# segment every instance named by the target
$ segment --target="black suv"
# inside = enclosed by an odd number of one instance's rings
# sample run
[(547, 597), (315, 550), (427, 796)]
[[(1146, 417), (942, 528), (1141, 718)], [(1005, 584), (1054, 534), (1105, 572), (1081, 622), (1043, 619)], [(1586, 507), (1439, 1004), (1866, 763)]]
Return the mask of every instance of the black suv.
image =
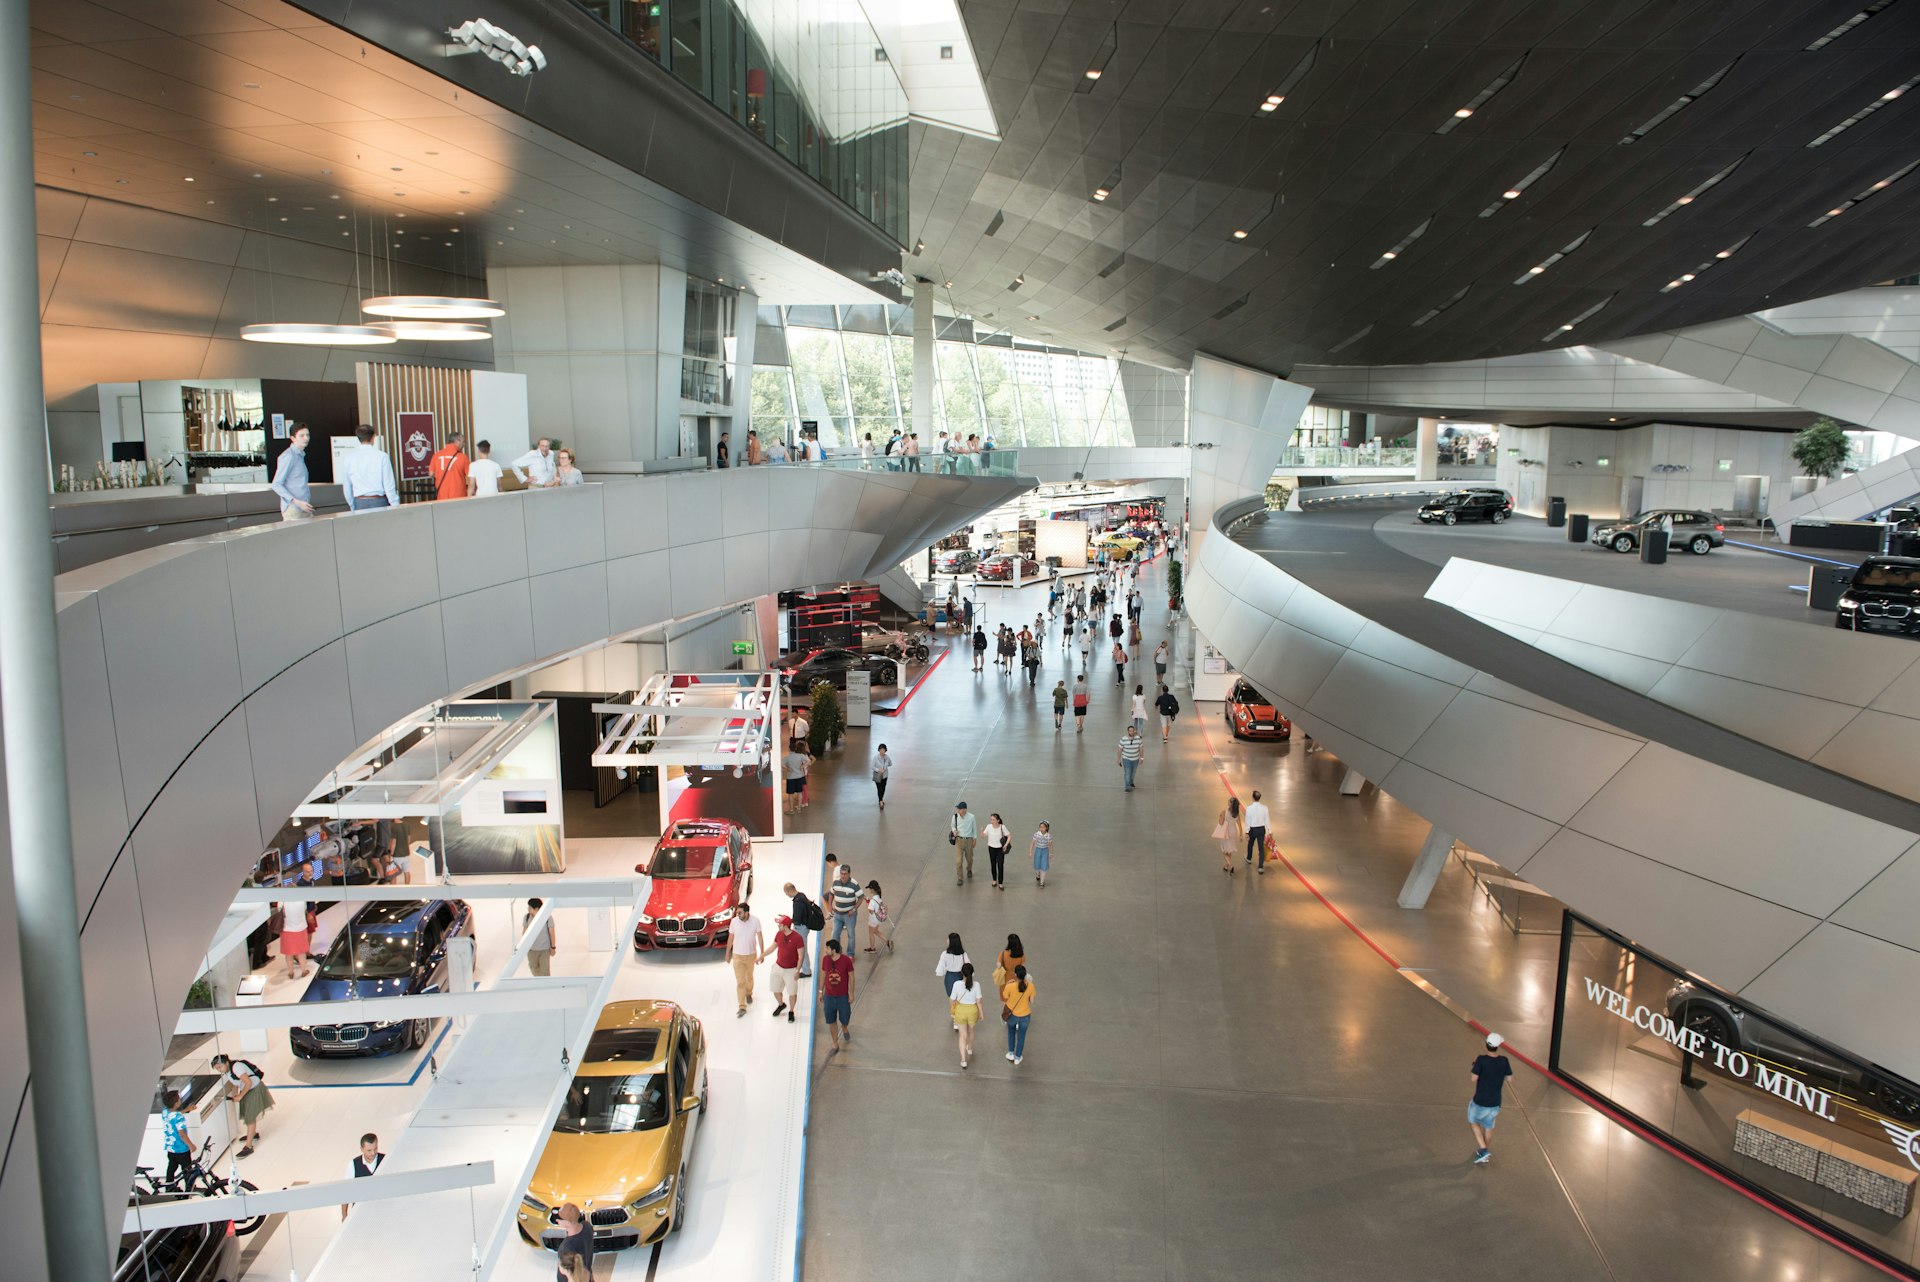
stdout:
[(1725, 544), (1724, 523), (1710, 511), (1657, 508), (1630, 519), (1603, 523), (1593, 530), (1589, 542), (1624, 554), (1638, 551), (1643, 532), (1671, 519), (1669, 546), (1674, 551), (1684, 549), (1696, 555), (1704, 555)]
[(1920, 637), (1920, 558), (1875, 556), (1863, 561), (1838, 600), (1835, 626), (1845, 630)]
[(1506, 491), (1498, 489), (1470, 489), (1438, 497), (1424, 504), (1418, 511), (1418, 519), (1424, 523), (1441, 523), (1451, 526), (1462, 520), (1484, 520), (1501, 524), (1512, 515), (1513, 501)]

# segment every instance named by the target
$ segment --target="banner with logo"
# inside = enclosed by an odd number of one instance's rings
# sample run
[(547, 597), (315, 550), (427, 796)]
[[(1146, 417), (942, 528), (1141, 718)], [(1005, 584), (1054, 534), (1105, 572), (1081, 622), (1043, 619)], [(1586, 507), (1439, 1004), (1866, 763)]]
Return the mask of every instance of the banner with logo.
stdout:
[(435, 415), (430, 411), (403, 411), (396, 415), (400, 442), (401, 478), (405, 480), (424, 479), (430, 476), (430, 458), (437, 448), (435, 437)]

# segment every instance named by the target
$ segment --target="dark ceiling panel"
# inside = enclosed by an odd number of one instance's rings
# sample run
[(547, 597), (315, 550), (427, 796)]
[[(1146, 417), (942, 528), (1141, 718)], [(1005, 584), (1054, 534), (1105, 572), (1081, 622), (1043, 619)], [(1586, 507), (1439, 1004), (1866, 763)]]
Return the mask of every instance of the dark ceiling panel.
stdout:
[[(1562, 341), (1594, 341), (1700, 321), (1873, 282), (1920, 268), (1920, 170), (1813, 229), (1806, 224), (1920, 156), (1920, 88), (1814, 149), (1805, 145), (1920, 69), (1920, 0), (1902, 0), (1817, 52), (1804, 48), (1858, 10), (1856, 0), (1674, 4), (1667, 0), (1099, 0), (966, 3), (962, 10), (977, 44), (997, 42), (995, 98), (1009, 131), (999, 144), (970, 139), (991, 179), (946, 172), (911, 191), (916, 223), (952, 229), (926, 238), (923, 274), (956, 281), (950, 302), (960, 309), (1002, 307), (1006, 282), (1025, 272), (1022, 305), (1064, 344), (1183, 366), (1196, 348), (1279, 371), (1361, 333), (1336, 359), (1357, 364), (1457, 359), (1539, 349), (1563, 325), (1605, 301)], [(1039, 214), (982, 249), (980, 223), (1001, 205)], [(1115, 21), (1118, 41), (1101, 78), (1082, 93), (1083, 62)], [(1721, 80), (1629, 146), (1619, 141), (1729, 65)], [(1310, 50), (1314, 63), (1271, 114), (1257, 108)], [(1465, 119), (1453, 115), (1523, 56), (1520, 72)], [(1501, 194), (1557, 153), (1556, 165), (1510, 203)], [(1648, 226), (1647, 222), (1737, 160), (1730, 175)], [(1527, 271), (1591, 229), (1589, 240), (1536, 276)], [(1380, 256), (1428, 218), (1427, 232), (1376, 269)], [(1118, 161), (1121, 180), (1104, 203), (1089, 199)], [(1469, 297), (1415, 326), (1466, 288)], [(1696, 280), (1662, 293), (1683, 272)]]

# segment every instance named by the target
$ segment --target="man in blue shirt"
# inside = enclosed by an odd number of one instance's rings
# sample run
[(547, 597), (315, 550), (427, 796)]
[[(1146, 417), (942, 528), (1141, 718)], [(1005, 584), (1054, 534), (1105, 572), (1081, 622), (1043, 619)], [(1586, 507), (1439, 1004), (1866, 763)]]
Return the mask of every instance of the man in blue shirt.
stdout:
[(311, 431), (303, 424), (294, 424), (290, 432), (288, 449), (281, 454), (270, 489), (280, 498), (283, 521), (305, 519), (314, 515), (306, 453)]
[(355, 512), (400, 506), (392, 462), (385, 452), (372, 444), (377, 430), (370, 425), (362, 424), (355, 429), (360, 444), (343, 456), (341, 480), (349, 508)]
[(1468, 1109), (1468, 1118), (1476, 1143), (1474, 1164), (1485, 1165), (1491, 1161), (1490, 1142), (1502, 1104), (1504, 1081), (1513, 1074), (1511, 1062), (1500, 1052), (1505, 1040), (1498, 1032), (1488, 1034), (1485, 1045), (1487, 1053), (1477, 1056), (1469, 1072), (1477, 1084)]
[[(162, 1126), (163, 1130), (162, 1145), (167, 1157), (165, 1185), (185, 1188), (185, 1180), (191, 1170), (192, 1156), (192, 1144), (187, 1129), (187, 1119), (181, 1107), (181, 1098), (178, 1091), (168, 1090), (163, 1097)], [(176, 1177), (182, 1182), (175, 1186)]]

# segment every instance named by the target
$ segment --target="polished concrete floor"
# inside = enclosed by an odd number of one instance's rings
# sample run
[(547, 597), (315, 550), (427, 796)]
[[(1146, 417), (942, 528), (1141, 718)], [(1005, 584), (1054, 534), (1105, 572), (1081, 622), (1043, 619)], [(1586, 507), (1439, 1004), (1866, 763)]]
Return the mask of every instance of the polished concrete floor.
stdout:
[[(1169, 748), (1152, 735), (1135, 793), (1124, 794), (1113, 752), (1126, 715), (1108, 663), (1089, 674), (1095, 699), (1085, 735), (1054, 730), (1046, 691), (1069, 670), (1054, 634), (1038, 686), (954, 659), (942, 664), (901, 717), (879, 720), (821, 763), (801, 823), (887, 892), (897, 951), (858, 958), (853, 1043), (836, 1054), (818, 1037), (807, 1154), (803, 1272), (810, 1279), (1424, 1278), (1861, 1280), (1875, 1273), (1628, 1134), (1523, 1067), (1510, 1090), (1491, 1167), (1475, 1168), (1464, 1113), (1479, 1036), (1370, 949), (1285, 869), (1224, 876), (1209, 831), (1230, 786), (1267, 792), (1282, 845), (1304, 874), (1391, 956), (1542, 1056), (1553, 981), (1552, 944), (1507, 933), (1454, 865), (1424, 914), (1400, 911), (1392, 901), (1426, 825), (1377, 792), (1340, 798), (1341, 762), (1300, 746), (1234, 745), (1223, 736), (1218, 704), (1185, 709)], [(1001, 1024), (988, 1014), (973, 1067), (962, 1072), (932, 966), (952, 930), (986, 971), (1011, 930), (1023, 936), (1039, 992), (1024, 1064), (1007, 1063)], [(1018, 840), (1005, 892), (988, 886), (984, 850), (971, 884), (955, 886), (945, 816), (963, 798), (978, 813), (1001, 812)], [(1025, 855), (1027, 835), (1045, 818), (1057, 836), (1048, 888), (1036, 889)], [(876, 810), (867, 764), (874, 743), (888, 742), (896, 762), (887, 811)], [(1033, 616), (1033, 592), (994, 606), (1011, 621)], [(1147, 647), (1168, 627), (1163, 608), (1148, 610)], [(1147, 597), (1165, 604), (1158, 566)]]

